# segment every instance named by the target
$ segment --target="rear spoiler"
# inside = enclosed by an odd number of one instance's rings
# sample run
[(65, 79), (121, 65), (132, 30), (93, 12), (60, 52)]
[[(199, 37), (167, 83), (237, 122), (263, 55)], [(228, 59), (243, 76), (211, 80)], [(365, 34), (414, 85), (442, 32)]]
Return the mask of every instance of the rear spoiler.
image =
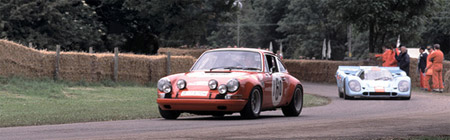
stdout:
[(348, 75), (356, 74), (356, 73), (362, 69), (370, 69), (377, 68), (389, 70), (391, 73), (396, 74), (402, 74), (400, 73), (404, 71), (402, 70), (398, 67), (387, 67), (371, 66), (339, 66), (338, 69), (338, 71), (341, 71)]

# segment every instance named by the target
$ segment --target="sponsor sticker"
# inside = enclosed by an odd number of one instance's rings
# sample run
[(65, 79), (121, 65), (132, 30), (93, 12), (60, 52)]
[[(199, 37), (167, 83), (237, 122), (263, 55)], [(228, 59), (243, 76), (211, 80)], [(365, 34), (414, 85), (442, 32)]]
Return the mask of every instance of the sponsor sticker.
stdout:
[(208, 92), (206, 91), (183, 91), (181, 94), (181, 96), (207, 96), (208, 94)]

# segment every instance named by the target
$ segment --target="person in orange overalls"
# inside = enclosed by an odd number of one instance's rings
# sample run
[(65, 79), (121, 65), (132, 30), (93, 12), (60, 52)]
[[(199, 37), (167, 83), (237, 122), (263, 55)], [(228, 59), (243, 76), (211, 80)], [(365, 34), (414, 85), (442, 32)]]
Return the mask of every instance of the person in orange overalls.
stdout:
[(431, 54), (428, 56), (432, 62), (432, 64), (428, 67), (427, 65), (427, 69), (431, 68), (433, 73), (432, 72), (432, 76), (433, 86), (432, 84), (433, 91), (438, 92), (443, 92), (443, 88), (444, 88), (443, 84), (442, 75), (443, 64), (442, 63), (444, 59), (444, 56), (441, 50), (440, 51), (440, 46), (439, 44), (435, 44), (434, 47), (435, 51)]
[(393, 51), (391, 47), (389, 47), (383, 46), (384, 53), (382, 54), (376, 54), (375, 57), (381, 57), (381, 58), (383, 62), (382, 66), (385, 67), (396, 67), (397, 65), (397, 61), (395, 59), (394, 49)]
[(425, 90), (425, 69), (427, 65), (427, 63), (426, 65), (428, 55), (429, 54), (425, 53), (426, 47), (421, 47), (419, 50), (420, 55), (418, 61), (418, 68), (420, 83), (420, 88), (423, 90)]
[(399, 54), (398, 48), (394, 49), (393, 50), (393, 45), (388, 48), (391, 50), (391, 54), (388, 56), (387, 61), (387, 66), (390, 67), (397, 67), (397, 63), (398, 63), (396, 59), (395, 54), (399, 55), (397, 54)]
[(425, 79), (424, 85), (424, 89), (430, 91), (431, 91), (430, 85), (430, 81), (432, 78), (433, 71), (431, 66), (432, 64), (430, 57), (430, 55), (434, 52), (434, 48), (433, 50), (432, 46), (427, 46), (428, 55), (426, 64), (427, 64), (425, 71), (425, 76), (424, 81)]

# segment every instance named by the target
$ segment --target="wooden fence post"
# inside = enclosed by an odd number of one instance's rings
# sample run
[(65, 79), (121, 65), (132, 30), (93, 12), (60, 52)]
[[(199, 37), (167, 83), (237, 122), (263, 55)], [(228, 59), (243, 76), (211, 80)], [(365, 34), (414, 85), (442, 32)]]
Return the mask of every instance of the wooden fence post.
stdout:
[(115, 47), (114, 50), (115, 55), (114, 56), (114, 81), (117, 82), (118, 80), (118, 54), (119, 52), (118, 47)]
[(171, 71), (171, 66), (170, 62), (171, 58), (169, 57), (171, 57), (171, 53), (169, 52), (167, 52), (167, 66), (166, 64), (167, 68), (167, 75), (170, 75)]
[(56, 48), (56, 54), (55, 71), (54, 80), (58, 80), (60, 79), (59, 76), (59, 71), (60, 55), (60, 45), (57, 45)]
[(89, 53), (92, 54), (93, 52), (93, 47), (89, 47)]

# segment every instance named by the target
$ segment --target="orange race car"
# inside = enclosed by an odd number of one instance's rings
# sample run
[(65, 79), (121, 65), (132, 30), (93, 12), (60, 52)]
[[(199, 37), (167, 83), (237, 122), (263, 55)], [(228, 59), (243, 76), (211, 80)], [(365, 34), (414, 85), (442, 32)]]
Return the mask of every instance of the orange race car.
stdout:
[(203, 115), (212, 115), (216, 117), (222, 117), (226, 114), (231, 114), (237, 112), (244, 118), (258, 118), (261, 111), (270, 110), (274, 110), (281, 107), (282, 111), (285, 116), (298, 116), (301, 112), (303, 104), (303, 87), (299, 80), (289, 74), (284, 65), (276, 55), (272, 52), (258, 49), (240, 48), (227, 48), (207, 51), (201, 55), (192, 67), (189, 72), (170, 75), (159, 80), (157, 85), (158, 91), (158, 97), (157, 101), (160, 114), (164, 119), (175, 119), (179, 117), (180, 113), (185, 112)]

